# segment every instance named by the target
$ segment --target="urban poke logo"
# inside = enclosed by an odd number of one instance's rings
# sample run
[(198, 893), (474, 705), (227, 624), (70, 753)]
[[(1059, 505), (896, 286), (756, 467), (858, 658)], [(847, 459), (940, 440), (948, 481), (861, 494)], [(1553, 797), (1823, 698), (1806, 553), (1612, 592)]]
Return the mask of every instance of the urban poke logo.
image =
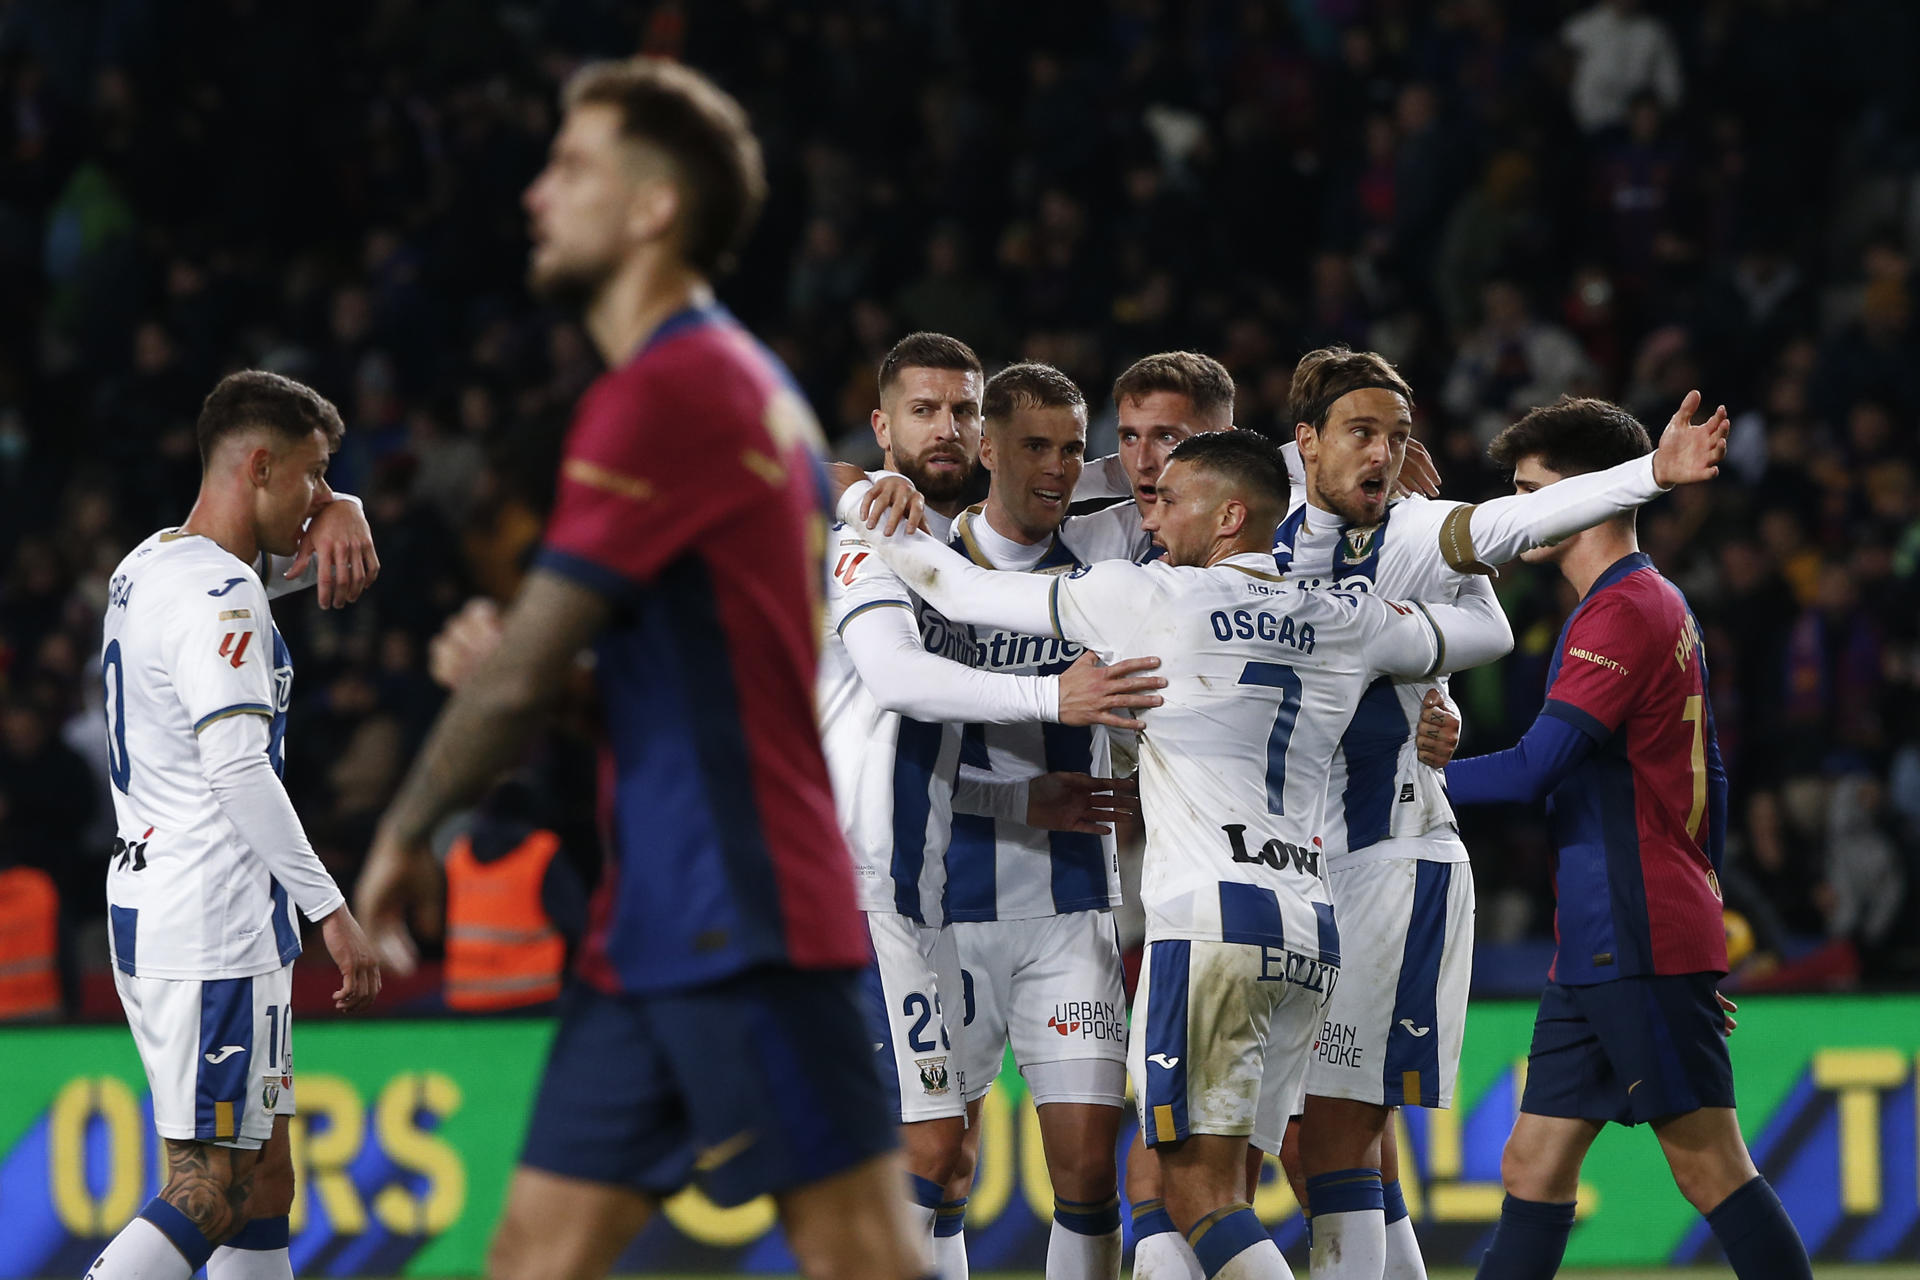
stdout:
[(1125, 1025), (1116, 1003), (1104, 1001), (1070, 1001), (1058, 1003), (1046, 1026), (1062, 1037), (1078, 1036), (1082, 1038), (1121, 1043), (1125, 1037)]

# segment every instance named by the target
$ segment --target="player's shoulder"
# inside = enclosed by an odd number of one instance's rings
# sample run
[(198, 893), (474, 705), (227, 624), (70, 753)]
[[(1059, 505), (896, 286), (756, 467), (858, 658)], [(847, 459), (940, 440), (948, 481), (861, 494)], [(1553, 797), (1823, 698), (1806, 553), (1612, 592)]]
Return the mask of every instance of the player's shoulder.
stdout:
[(1147, 539), (1140, 529), (1141, 519), (1137, 501), (1124, 498), (1111, 506), (1069, 517), (1062, 525), (1059, 535), (1066, 547), (1079, 559), (1089, 563), (1119, 559), (1132, 559)]
[(857, 524), (835, 523), (829, 531), (827, 564), (830, 572), (830, 589), (842, 591), (878, 584), (895, 587), (904, 595), (906, 591), (903, 581), (876, 552), (868, 531)]
[(228, 599), (264, 606), (264, 588), (253, 570), (212, 540), (171, 529), (155, 533), (130, 552), (115, 569), (114, 580), (124, 583), (130, 605), (184, 604), (203, 597), (212, 600)]
[(1625, 641), (1659, 641), (1691, 613), (1681, 590), (1648, 563), (1629, 570), (1594, 590), (1582, 605), (1569, 634), (1601, 632)]

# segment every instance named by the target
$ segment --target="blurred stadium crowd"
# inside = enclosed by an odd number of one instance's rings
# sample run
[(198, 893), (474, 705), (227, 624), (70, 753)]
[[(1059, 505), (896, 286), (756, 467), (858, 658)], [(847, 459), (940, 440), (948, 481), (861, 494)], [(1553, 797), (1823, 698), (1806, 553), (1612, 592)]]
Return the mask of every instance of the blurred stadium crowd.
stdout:
[[(811, 0), (500, 0), (0, 0), (0, 779), (0, 864), (45, 867), (63, 890), (70, 962), (105, 963), (95, 931), (112, 829), (95, 662), (108, 570), (145, 533), (183, 518), (198, 480), (192, 421), (220, 373), (251, 364), (305, 379), (339, 403), (350, 431), (330, 479), (365, 499), (385, 569), (366, 600), (339, 613), (292, 601), (278, 611), (298, 666), (286, 780), (335, 877), (349, 884), (376, 817), (438, 704), (425, 643), (471, 594), (509, 595), (538, 528), (570, 403), (598, 370), (579, 328), (527, 300), (520, 198), (554, 128), (557, 85), (582, 57), (650, 50), (708, 69), (748, 105), (767, 152), (774, 198), (725, 300), (790, 363), (844, 457), (869, 461), (874, 365), (893, 340), (918, 327), (959, 335), (994, 364), (1027, 357), (1060, 365), (1102, 405), (1114, 374), (1141, 353), (1188, 346), (1219, 356), (1239, 381), (1238, 423), (1290, 437), (1284, 394), (1296, 355), (1330, 341), (1375, 348), (1398, 363), (1420, 395), (1419, 427), (1456, 498), (1497, 493), (1482, 447), (1517, 412), (1568, 391), (1618, 398), (1657, 430), (1690, 386), (1735, 412), (1730, 475), (1650, 508), (1640, 535), (1707, 623), (1720, 740), (1735, 786), (1727, 891), (1786, 975), (1820, 983), (1920, 978), (1920, 277), (1920, 9), (1902, 0), (1575, 0)], [(1513, 658), (1457, 681), (1470, 753), (1509, 744), (1532, 718), (1566, 598), (1556, 576), (1515, 568), (1498, 583), (1520, 639)], [(1536, 937), (1550, 926), (1549, 842), (1536, 812), (1474, 813), (1469, 828), (1486, 940)], [(1111, 445), (1109, 403), (1093, 451)]]

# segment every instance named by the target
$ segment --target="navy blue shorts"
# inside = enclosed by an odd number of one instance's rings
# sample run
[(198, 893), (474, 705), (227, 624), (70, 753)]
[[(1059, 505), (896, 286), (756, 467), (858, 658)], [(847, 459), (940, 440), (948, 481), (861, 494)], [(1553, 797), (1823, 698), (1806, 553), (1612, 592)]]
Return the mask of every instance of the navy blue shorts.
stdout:
[(521, 1163), (563, 1176), (624, 1186), (665, 1198), (695, 1179), (717, 1204), (731, 1206), (833, 1176), (892, 1148), (897, 1140), (859, 1007), (859, 973), (764, 968), (685, 992), (615, 996), (575, 983), (562, 996), (558, 1026), (529, 1126)]
[(1598, 984), (1571, 986), (1549, 982), (1542, 996), (1529, 1055), (1526, 1085), (1520, 1108), (1524, 1113), (1635, 1125), (1708, 1107), (1734, 1107), (1734, 1087), (1723, 1014), (1715, 995), (1719, 974), (1632, 976)]

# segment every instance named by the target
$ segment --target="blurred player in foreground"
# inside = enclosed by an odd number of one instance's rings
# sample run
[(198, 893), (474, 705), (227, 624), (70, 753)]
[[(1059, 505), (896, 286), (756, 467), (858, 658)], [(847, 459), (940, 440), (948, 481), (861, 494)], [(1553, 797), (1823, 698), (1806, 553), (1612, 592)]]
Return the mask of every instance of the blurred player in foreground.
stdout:
[[(1366, 685), (1381, 673), (1428, 676), (1444, 662), (1466, 665), (1503, 653), (1510, 640), (1506, 627), (1451, 606), (1404, 606), (1365, 596), (1288, 589), (1273, 571), (1273, 536), (1287, 505), (1286, 468), (1275, 445), (1251, 433), (1228, 431), (1191, 436), (1172, 452), (1146, 525), (1167, 556), (1148, 566), (1112, 561), (1053, 578), (980, 569), (923, 534), (875, 539), (903, 577), (952, 618), (1084, 644), (1111, 661), (1148, 648), (1161, 654), (1165, 705), (1142, 713), (1140, 788), (1148, 841), (1141, 896), (1148, 912), (1148, 945), (1129, 1056), (1148, 1142), (1160, 1154), (1168, 1211), (1210, 1277), (1282, 1277), (1290, 1272), (1246, 1198), (1245, 1152), (1264, 1071), (1285, 1071), (1297, 1085), (1326, 995), (1338, 977), (1340, 945), (1316, 847), (1327, 765)], [(840, 501), (843, 513), (858, 510), (866, 486), (855, 485)]]
[(525, 196), (534, 242), (529, 279), (540, 294), (578, 303), (609, 371), (582, 396), (566, 443), (554, 512), (537, 563), (503, 624), (500, 647), (451, 699), (380, 827), (358, 890), (384, 952), (406, 965), (405, 908), (433, 888), (428, 831), (497, 776), (560, 694), (579, 650), (593, 645), (603, 723), (602, 804), (610, 854), (488, 1265), (495, 1277), (601, 1276), (666, 1197), (696, 1178), (724, 1206), (774, 1194), (790, 1246), (808, 1275), (900, 1280), (929, 1270), (906, 1225), (892, 1131), (857, 1002), (868, 949), (815, 724), (813, 697), (825, 522), (817, 426), (779, 363), (714, 302), (708, 281), (742, 244), (765, 197), (761, 155), (739, 104), (695, 72), (670, 62), (637, 59), (586, 67), (573, 80), (547, 166)]
[(293, 667), (269, 608), (269, 597), (312, 581), (308, 571), (326, 563), (325, 604), (356, 598), (379, 568), (357, 504), (335, 500), (323, 476), (344, 431), (336, 409), (313, 390), (272, 373), (249, 371), (225, 377), (205, 401), (197, 427), (203, 471), (200, 493), (184, 525), (151, 536), (119, 564), (111, 580), (101, 663), (117, 834), (107, 890), (115, 981), (149, 1082), (167, 1166), (166, 1186), (101, 1252), (88, 1280), (184, 1280), (205, 1265), (212, 1280), (289, 1280), (288, 1215), (294, 1189), (286, 1120), (294, 1111), (291, 1038), (291, 967), (302, 946), (294, 908), (317, 923), (343, 977), (335, 1007), (353, 1011), (370, 1003), (381, 984), (376, 956), (309, 842), (280, 780)]
[[(1705, 1217), (1741, 1280), (1812, 1280), (1805, 1247), (1775, 1192), (1753, 1163), (1738, 1126), (1727, 1037), (1733, 1025), (1715, 984), (1728, 968), (1718, 874), (1725, 831), (1727, 782), (1716, 743), (1701, 630), (1684, 597), (1639, 549), (1631, 512), (1523, 558), (1556, 565), (1582, 599), (1565, 625), (1549, 669), (1546, 706), (1512, 750), (1454, 762), (1445, 772), (1454, 804), (1547, 801), (1556, 857), (1556, 952), (1536, 1020), (1523, 1098), (1501, 1162), (1506, 1197), (1497, 1230), (1479, 1269), (1480, 1280), (1544, 1280), (1557, 1272), (1575, 1216), (1579, 1172), (1586, 1153), (1606, 1123), (1651, 1125), (1682, 1193)], [(1524, 494), (1642, 456), (1651, 448), (1645, 428), (1624, 410), (1602, 401), (1565, 399), (1531, 413), (1496, 437), (1490, 452)]]

